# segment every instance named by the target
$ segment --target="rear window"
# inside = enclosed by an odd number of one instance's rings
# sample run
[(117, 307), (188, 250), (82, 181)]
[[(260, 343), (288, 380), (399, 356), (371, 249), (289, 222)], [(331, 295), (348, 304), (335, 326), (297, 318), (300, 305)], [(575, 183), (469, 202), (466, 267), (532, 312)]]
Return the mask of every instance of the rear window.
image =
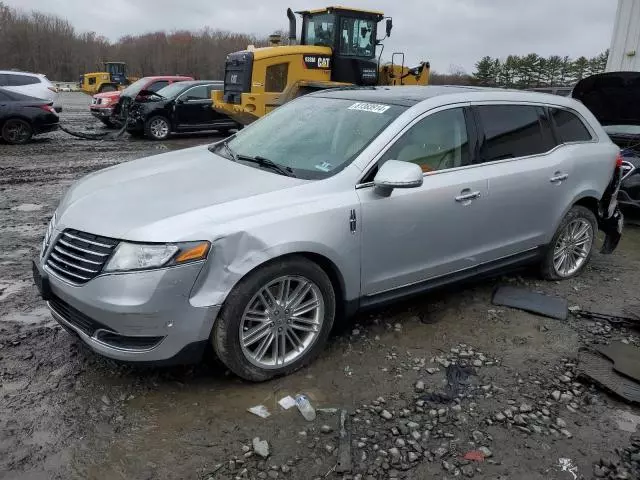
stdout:
[(545, 153), (555, 147), (549, 123), (541, 107), (525, 105), (492, 105), (476, 107), (484, 131), (485, 139), (481, 153), (482, 162), (486, 162)]
[(7, 81), (7, 86), (24, 86), (29, 85), (36, 84), (40, 83), (40, 79), (38, 77), (31, 75), (25, 75), (9, 74)]
[(566, 110), (557, 108), (551, 108), (550, 112), (554, 122), (558, 140), (563, 143), (574, 142), (581, 142), (593, 140), (589, 131), (581, 120), (574, 114)]

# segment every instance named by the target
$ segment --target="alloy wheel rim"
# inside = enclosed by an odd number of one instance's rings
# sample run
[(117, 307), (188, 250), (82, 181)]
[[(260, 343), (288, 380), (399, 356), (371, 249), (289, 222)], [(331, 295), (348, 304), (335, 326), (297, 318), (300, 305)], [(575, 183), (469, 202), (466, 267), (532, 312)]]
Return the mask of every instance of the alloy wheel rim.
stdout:
[(554, 248), (553, 262), (556, 273), (562, 277), (567, 277), (572, 275), (580, 269), (585, 262), (591, 250), (593, 241), (593, 228), (590, 222), (583, 219), (576, 219), (569, 223), (562, 232), (558, 239)]
[(266, 369), (282, 368), (293, 363), (312, 348), (320, 333), (324, 319), (325, 306), (323, 296), (318, 286), (307, 278), (299, 276), (283, 276), (271, 281), (259, 289), (247, 305), (242, 317), (239, 330), (240, 344), (244, 355), (253, 365)]
[(28, 132), (27, 128), (25, 127), (24, 123), (20, 122), (11, 122), (7, 127), (7, 131), (12, 142), (20, 142), (26, 139)]
[(150, 129), (155, 138), (164, 138), (168, 133), (168, 126), (164, 120), (157, 119), (152, 122), (150, 126)]

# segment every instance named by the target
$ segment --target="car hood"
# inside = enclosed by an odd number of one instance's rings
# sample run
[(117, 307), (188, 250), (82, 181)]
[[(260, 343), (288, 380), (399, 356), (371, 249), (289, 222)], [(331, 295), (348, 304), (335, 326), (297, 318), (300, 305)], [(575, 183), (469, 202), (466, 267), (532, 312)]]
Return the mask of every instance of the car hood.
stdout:
[[(79, 181), (69, 190), (59, 207), (56, 229), (72, 228), (99, 235), (121, 239), (141, 241), (178, 241), (188, 237), (190, 227), (215, 216), (215, 210), (223, 209), (235, 200), (252, 201), (252, 197), (303, 184), (309, 181), (288, 177), (228, 160), (209, 151), (206, 146), (200, 146), (132, 161), (92, 173)], [(256, 200), (256, 206), (261, 204)]]
[(113, 91), (109, 92), (107, 92), (99, 93), (92, 96), (95, 98), (111, 98), (116, 99), (121, 96), (121, 92), (117, 91)]
[(583, 79), (574, 86), (572, 93), (572, 97), (582, 102), (594, 115), (602, 125), (640, 125), (640, 72), (610, 72), (591, 76)]

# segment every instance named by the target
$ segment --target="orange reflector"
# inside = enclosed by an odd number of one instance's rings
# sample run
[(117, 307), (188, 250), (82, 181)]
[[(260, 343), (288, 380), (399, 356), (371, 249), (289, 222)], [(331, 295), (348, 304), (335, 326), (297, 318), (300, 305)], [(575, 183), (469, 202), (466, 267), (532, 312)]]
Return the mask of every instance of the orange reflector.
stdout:
[(197, 260), (202, 259), (206, 256), (209, 249), (209, 242), (204, 242), (183, 252), (176, 258), (175, 262), (178, 263), (184, 262), (192, 260)]

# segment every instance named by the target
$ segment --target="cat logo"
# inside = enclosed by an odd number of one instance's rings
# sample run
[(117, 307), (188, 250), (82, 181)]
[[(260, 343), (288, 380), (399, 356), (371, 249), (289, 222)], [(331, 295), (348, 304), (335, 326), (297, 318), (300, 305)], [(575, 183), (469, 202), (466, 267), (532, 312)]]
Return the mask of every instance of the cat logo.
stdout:
[(230, 77), (230, 83), (234, 84), (237, 83), (238, 78), (238, 74), (232, 74)]
[(318, 68), (326, 68), (326, 69), (330, 68), (330, 58), (328, 57), (318, 57), (317, 62)]
[(317, 56), (304, 56), (303, 59), (306, 68), (311, 69), (330, 69), (330, 64), (331, 56)]

